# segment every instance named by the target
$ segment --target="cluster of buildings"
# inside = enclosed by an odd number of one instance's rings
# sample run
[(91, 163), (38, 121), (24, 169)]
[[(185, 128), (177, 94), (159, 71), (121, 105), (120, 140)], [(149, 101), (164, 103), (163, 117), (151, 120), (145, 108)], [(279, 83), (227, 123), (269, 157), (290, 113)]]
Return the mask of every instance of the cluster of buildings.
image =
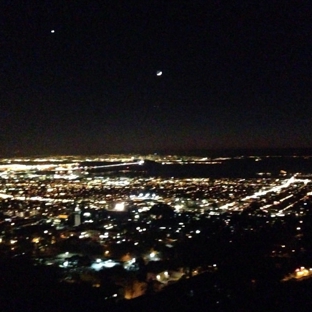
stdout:
[[(228, 249), (245, 233), (262, 233), (265, 228), (272, 229), (278, 224), (284, 224), (286, 218), (290, 216), (296, 221), (291, 224), (291, 236), (300, 238), (305, 228), (305, 218), (310, 215), (312, 182), (308, 179), (297, 175), (284, 174), (279, 177), (272, 177), (268, 175), (251, 178), (192, 178), (149, 176), (141, 172), (137, 174), (115, 174), (96, 169), (105, 167), (107, 162), (116, 162), (121, 160), (130, 164), (135, 160), (130, 157), (119, 158), (115, 155), (110, 158), (103, 157), (90, 159), (82, 159), (75, 157), (51, 159), (3, 160), (0, 175), (0, 250), (4, 258), (26, 256), (31, 257), (35, 264), (57, 267), (62, 271), (62, 282), (74, 283), (88, 281), (93, 287), (101, 287), (101, 271), (115, 269), (112, 280), (123, 288), (122, 294), (113, 292), (109, 298), (119, 297), (132, 298), (140, 295), (152, 287), (158, 289), (179, 279), (206, 272), (213, 272), (218, 269), (221, 256), (217, 254), (192, 260), (184, 247), (193, 244), (202, 244), (207, 241), (220, 242)], [(268, 252), (269, 257), (288, 257), (302, 252), (302, 247), (298, 241), (288, 248), (281, 247), (284, 243), (278, 240)], [(178, 161), (175, 157), (167, 157), (161, 162)], [(144, 278), (133, 277), (133, 272), (144, 275)], [(119, 269), (125, 272), (125, 277), (121, 278)]]

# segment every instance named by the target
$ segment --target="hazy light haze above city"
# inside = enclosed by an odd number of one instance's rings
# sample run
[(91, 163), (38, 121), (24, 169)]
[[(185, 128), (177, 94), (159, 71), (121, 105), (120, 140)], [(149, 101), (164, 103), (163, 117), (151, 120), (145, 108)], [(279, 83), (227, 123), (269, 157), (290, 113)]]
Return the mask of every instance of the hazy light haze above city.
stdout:
[(174, 1), (104, 1), (16, 1), (2, 0), (0, 8), (1, 31), (0, 70), (0, 155), (60, 154), (181, 151), (209, 149), (252, 148), (312, 148), (312, 108), (311, 104), (312, 28), (310, 2), (261, 1), (256, 4), (250, 1)]

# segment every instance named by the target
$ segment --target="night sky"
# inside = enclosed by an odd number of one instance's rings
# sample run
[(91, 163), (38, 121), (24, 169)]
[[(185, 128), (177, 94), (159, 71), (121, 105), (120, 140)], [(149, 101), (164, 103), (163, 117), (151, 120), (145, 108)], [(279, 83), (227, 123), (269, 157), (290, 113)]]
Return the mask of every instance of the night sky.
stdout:
[[(208, 1), (185, 0), (167, 1), (138, 0), (134, 1), (105, 0), (19, 1), (1, 0), (0, 8), (0, 155), (57, 154), (182, 151), (206, 149), (312, 147), (312, 19), (312, 7), (309, 1), (250, 1)], [(155, 75), (158, 70), (164, 73), (160, 76)]]

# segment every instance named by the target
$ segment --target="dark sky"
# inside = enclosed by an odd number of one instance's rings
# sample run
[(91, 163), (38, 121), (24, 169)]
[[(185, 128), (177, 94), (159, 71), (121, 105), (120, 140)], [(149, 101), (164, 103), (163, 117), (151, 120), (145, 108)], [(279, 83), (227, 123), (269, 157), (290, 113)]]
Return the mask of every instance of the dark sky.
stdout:
[[(54, 154), (124, 152), (155, 152), (167, 150), (185, 151), (194, 149), (312, 147), (312, 76), (312, 7), (310, 1), (255, 1), (232, 1), (230, 5), (224, 1), (148, 0), (125, 1), (113, 0), (60, 1), (46, 0), (14, 1), (2, 0), (0, 6), (0, 154)], [(156, 70), (163, 70), (163, 76), (156, 76)]]

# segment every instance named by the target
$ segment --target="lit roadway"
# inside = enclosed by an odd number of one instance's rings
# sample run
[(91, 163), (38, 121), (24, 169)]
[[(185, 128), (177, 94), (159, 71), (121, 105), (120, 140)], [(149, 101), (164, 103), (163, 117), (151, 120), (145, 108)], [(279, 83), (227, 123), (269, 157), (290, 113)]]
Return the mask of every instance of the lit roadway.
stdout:
[(144, 164), (144, 160), (139, 160), (141, 161), (130, 162), (126, 162), (117, 164), (113, 164), (97, 166), (87, 166), (75, 168), (73, 169), (85, 169), (87, 168), (92, 169), (105, 168), (116, 167), (127, 166), (138, 165), (142, 165)]
[(140, 161), (126, 162), (116, 164), (112, 164), (96, 166), (80, 166), (76, 163), (72, 163), (59, 165), (51, 164), (30, 165), (18, 164), (10, 164), (0, 165), (0, 171), (3, 171), (0, 175), (4, 175), (10, 172), (19, 172), (26, 171), (24, 172), (37, 171), (42, 171), (46, 170), (51, 171), (70, 171), (84, 169), (90, 169), (105, 168), (118, 167), (138, 165), (142, 165), (144, 164), (144, 160), (138, 160)]
[[(306, 184), (310, 182), (312, 180), (306, 179), (297, 179), (296, 177), (297, 173), (290, 178), (284, 181), (281, 185), (275, 186), (269, 189), (257, 191), (252, 195), (247, 196), (240, 200), (244, 201), (248, 201), (250, 199), (255, 199), (261, 196), (263, 196), (271, 192), (279, 193), (282, 189), (287, 188), (292, 184), (300, 182), (302, 182)], [(237, 203), (237, 201), (232, 201), (234, 202), (228, 203), (220, 207), (220, 209), (227, 210), (232, 208), (234, 210)], [(264, 210), (268, 208), (273, 205), (270, 204), (263, 207), (260, 209)], [(280, 201), (286, 200), (286, 199), (291, 197), (293, 195), (290, 195)], [(290, 208), (289, 205), (288, 208)]]
[(11, 199), (22, 201), (34, 201), (51, 202), (74, 202), (74, 200), (68, 199), (47, 198), (39, 196), (28, 197), (22, 196), (17, 196), (9, 195), (4, 193), (0, 193), (0, 198), (6, 199), (10, 198)]

